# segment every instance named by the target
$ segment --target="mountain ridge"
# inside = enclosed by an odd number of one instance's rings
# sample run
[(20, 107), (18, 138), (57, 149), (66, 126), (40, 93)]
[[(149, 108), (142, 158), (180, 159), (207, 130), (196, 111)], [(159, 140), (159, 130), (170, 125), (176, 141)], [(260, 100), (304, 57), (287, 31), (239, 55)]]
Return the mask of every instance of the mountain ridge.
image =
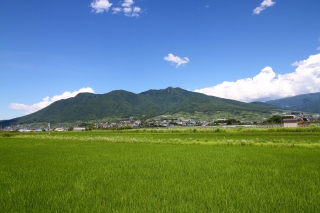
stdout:
[(283, 109), (301, 111), (307, 112), (320, 113), (320, 92), (316, 93), (311, 93), (293, 96), (280, 99), (273, 100), (267, 101), (265, 103), (273, 105)]
[(192, 92), (179, 88), (169, 87), (165, 89), (155, 90), (150, 90), (136, 94), (125, 90), (116, 90), (103, 94), (80, 93), (74, 97), (57, 101), (38, 111), (29, 115), (0, 122), (0, 125), (5, 125), (46, 122), (51, 123), (57, 123), (81, 121), (87, 121), (112, 117), (127, 118), (134, 116), (148, 118), (168, 113), (172, 114), (181, 112), (190, 113), (194, 113), (195, 111), (210, 112), (222, 111), (235, 113), (241, 111), (267, 112), (278, 107), (272, 106), (268, 106), (239, 102), (238, 101), (210, 96), (200, 93)]

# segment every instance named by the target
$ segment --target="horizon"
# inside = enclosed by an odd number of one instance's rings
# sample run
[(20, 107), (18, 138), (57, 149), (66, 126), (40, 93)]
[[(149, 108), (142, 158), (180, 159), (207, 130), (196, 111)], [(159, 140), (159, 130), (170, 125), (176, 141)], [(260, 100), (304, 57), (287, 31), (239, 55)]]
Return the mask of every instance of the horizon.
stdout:
[(97, 0), (58, 2), (51, 1), (44, 4), (39, 0), (35, 0), (34, 3), (6, 1), (0, 3), (1, 13), (0, 26), (4, 30), (0, 36), (2, 43), (0, 50), (1, 88), (0, 120), (7, 120), (23, 116), (37, 111), (58, 100), (73, 97), (82, 92), (102, 94), (121, 89), (137, 94), (152, 89), (158, 90), (170, 86), (186, 90), (243, 102), (266, 101), (306, 94), (320, 92), (320, 30), (318, 26), (320, 2), (318, 0), (287, 2), (275, 0), (252, 0), (244, 2), (236, 2), (229, 0), (218, 2), (203, 0), (195, 2), (134, 0)]

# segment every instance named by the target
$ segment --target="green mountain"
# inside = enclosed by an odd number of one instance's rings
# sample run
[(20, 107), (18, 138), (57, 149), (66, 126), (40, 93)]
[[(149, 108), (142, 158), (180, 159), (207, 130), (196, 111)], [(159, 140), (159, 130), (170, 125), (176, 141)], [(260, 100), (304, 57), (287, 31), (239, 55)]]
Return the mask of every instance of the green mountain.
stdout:
[(164, 114), (172, 114), (182, 112), (188, 113), (201, 112), (209, 113), (218, 111), (235, 113), (243, 111), (254, 112), (267, 112), (278, 107), (266, 105), (245, 103), (237, 101), (215, 97), (193, 92), (187, 91), (180, 88), (174, 88), (170, 87), (162, 90), (151, 90), (137, 94), (122, 90), (118, 90), (103, 94), (80, 93), (76, 97), (57, 101), (43, 109), (29, 115), (13, 119), (0, 122), (3, 126), (15, 124), (38, 123), (46, 122), (53, 123), (57, 123), (81, 121), (87, 121), (106, 118), (128, 118), (132, 116), (148, 118)]
[(307, 112), (320, 113), (320, 93), (309, 93), (311, 94), (306, 94), (285, 98), (275, 100), (267, 101), (265, 103), (273, 105), (283, 109), (293, 110)]

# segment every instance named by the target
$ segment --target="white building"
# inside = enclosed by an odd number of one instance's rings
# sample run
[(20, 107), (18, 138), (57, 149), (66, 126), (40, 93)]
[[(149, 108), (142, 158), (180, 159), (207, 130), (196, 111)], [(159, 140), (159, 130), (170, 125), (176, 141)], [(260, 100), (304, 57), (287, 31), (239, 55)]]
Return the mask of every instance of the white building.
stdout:
[(85, 131), (86, 128), (82, 127), (76, 127), (72, 130), (77, 131)]
[(289, 118), (291, 119), (283, 119), (283, 123), (284, 127), (297, 127), (298, 126), (297, 119)]

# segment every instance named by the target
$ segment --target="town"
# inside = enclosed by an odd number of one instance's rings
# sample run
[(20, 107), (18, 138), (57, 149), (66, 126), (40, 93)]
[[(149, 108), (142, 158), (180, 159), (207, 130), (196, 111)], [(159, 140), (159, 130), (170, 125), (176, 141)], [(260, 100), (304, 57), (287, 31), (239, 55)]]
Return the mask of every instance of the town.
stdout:
[(109, 122), (92, 123), (82, 122), (78, 124), (61, 123), (57, 124), (43, 123), (39, 124), (37, 123), (13, 125), (5, 127), (0, 127), (0, 131), (16, 131), (25, 132), (48, 131), (88, 131), (96, 129), (104, 130), (121, 130), (139, 128), (163, 128), (186, 127), (212, 127), (233, 128), (238, 126), (247, 127), (289, 127), (308, 126), (312, 124), (320, 127), (320, 115), (318, 114), (299, 113), (287, 115), (286, 113), (281, 114), (275, 113), (271, 118), (262, 120), (241, 121), (234, 119), (219, 118), (211, 121), (207, 121), (191, 119), (187, 119), (183, 117), (169, 119), (170, 116), (166, 115), (162, 115), (152, 119), (144, 119), (146, 120), (132, 118), (124, 120)]

